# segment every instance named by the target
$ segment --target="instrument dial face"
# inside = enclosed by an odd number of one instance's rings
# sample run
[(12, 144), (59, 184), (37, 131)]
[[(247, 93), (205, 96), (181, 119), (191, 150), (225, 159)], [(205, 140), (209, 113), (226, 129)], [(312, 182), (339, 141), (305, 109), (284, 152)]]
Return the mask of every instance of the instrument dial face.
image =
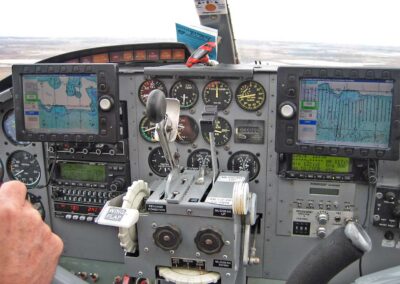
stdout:
[(191, 117), (186, 115), (181, 115), (179, 119), (178, 130), (176, 141), (177, 142), (181, 144), (189, 144), (193, 143), (196, 139), (199, 133), (199, 128), (196, 121)]
[(147, 141), (152, 143), (156, 143), (158, 140), (157, 136), (158, 137), (156, 129), (156, 124), (152, 122), (146, 117), (146, 116), (142, 118), (139, 125), (139, 130), (141, 137)]
[(235, 153), (229, 158), (227, 168), (232, 171), (249, 171), (249, 179), (250, 181), (254, 179), (258, 176), (260, 169), (260, 164), (258, 159), (255, 155), (250, 152), (246, 151), (239, 151)]
[(14, 110), (11, 110), (4, 115), (2, 124), (4, 132), (9, 141), (15, 145), (19, 145), (26, 146), (30, 144), (30, 142), (17, 141), (16, 136), (15, 117), (15, 115)]
[(181, 109), (189, 109), (193, 107), (196, 103), (199, 97), (199, 92), (197, 87), (196, 84), (188, 80), (178, 80), (173, 86), (171, 90), (170, 96), (179, 100)]
[(217, 80), (216, 80), (209, 82), (205, 87), (203, 93), (203, 98), (204, 104), (209, 105), (216, 105), (218, 108), (218, 110), (225, 110), (230, 104), (232, 100), (232, 93), (229, 87), (225, 82)]
[[(232, 135), (232, 130), (231, 126), (227, 120), (221, 117), (218, 117), (215, 122), (215, 127), (214, 131), (215, 143), (216, 146), (222, 146), (228, 143)], [(210, 143), (209, 137), (209, 133), (202, 132), (202, 135), (206, 142)]]
[(139, 89), (139, 98), (143, 105), (146, 105), (148, 97), (151, 91), (158, 89), (162, 91), (167, 95), (167, 90), (164, 84), (160, 81), (156, 79), (149, 79), (151, 80), (147, 80), (142, 83)]
[(200, 149), (193, 151), (189, 156), (187, 162), (187, 167), (192, 168), (198, 169), (202, 167), (204, 164), (207, 168), (211, 169), (212, 167), (212, 163), (211, 154), (210, 150), (206, 149)]
[(151, 151), (148, 158), (148, 162), (151, 169), (155, 174), (162, 177), (166, 177), (169, 173), (171, 170), (171, 168), (164, 155), (163, 151), (161, 147), (157, 147)]
[(255, 81), (246, 81), (241, 83), (239, 87), (237, 88), (235, 96), (236, 101), (239, 106), (243, 109), (247, 111), (256, 111), (260, 109), (264, 104), (266, 100), (266, 92), (263, 86), (259, 83)]
[(38, 183), (40, 179), (41, 175), (41, 171), (40, 166), (37, 160), (33, 155), (28, 152), (24, 151), (16, 151), (10, 155), (7, 161), (7, 171), (11, 179), (17, 180), (22, 182), (26, 184), (27, 188), (31, 188), (35, 187)]

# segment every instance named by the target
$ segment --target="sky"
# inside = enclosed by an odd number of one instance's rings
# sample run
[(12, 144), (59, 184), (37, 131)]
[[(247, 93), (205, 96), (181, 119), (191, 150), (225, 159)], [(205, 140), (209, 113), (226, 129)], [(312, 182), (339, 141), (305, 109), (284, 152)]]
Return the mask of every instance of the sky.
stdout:
[[(236, 39), (244, 39), (268, 41), (293, 41), (392, 46), (400, 46), (400, 1), (393, 0), (229, 0)], [(194, 25), (198, 25), (199, 21), (193, 0), (115, 0), (111, 1), (99, 0), (2, 0), (2, 10), (0, 20), (0, 36), (65, 37), (110, 37), (144, 39), (175, 39), (175, 22)]]

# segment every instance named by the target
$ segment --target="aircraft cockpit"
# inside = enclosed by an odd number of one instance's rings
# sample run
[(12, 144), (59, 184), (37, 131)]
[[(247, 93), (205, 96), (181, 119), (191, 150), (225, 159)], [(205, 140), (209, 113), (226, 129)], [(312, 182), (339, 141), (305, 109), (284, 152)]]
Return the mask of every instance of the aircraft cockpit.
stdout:
[[(178, 40), (100, 45), (51, 55), (36, 62), (20, 62), (12, 66), (11, 73), (0, 81), (0, 181), (19, 180), (28, 188), (28, 198), (54, 233), (62, 239), (64, 248), (53, 283), (224, 284), (333, 283), (399, 283), (400, 259), (400, 64), (346, 64), (292, 64), (293, 53), (285, 63), (265, 64), (258, 59), (259, 53), (247, 49), (251, 62), (242, 63), (234, 31), (236, 17), (244, 17), (237, 11), (230, 13), (230, 1), (190, 1), (204, 27), (201, 32), (190, 26), (176, 25)], [(184, 38), (211, 31), (218, 31), (212, 42), (203, 34), (202, 43), (193, 48)], [(392, 282), (379, 282), (382, 277), (390, 278)]]

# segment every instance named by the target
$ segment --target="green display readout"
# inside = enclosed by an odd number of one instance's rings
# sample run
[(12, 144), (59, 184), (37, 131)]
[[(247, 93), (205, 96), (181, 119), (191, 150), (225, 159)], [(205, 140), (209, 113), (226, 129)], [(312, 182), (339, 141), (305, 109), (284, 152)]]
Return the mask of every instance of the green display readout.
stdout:
[(105, 165), (93, 164), (69, 163), (60, 163), (60, 178), (68, 180), (75, 180), (95, 182), (105, 182), (106, 178), (106, 170)]
[(349, 173), (351, 169), (351, 165), (350, 158), (345, 157), (341, 157), (321, 156), (312, 155), (292, 154), (292, 170), (297, 171), (315, 172), (334, 173)]

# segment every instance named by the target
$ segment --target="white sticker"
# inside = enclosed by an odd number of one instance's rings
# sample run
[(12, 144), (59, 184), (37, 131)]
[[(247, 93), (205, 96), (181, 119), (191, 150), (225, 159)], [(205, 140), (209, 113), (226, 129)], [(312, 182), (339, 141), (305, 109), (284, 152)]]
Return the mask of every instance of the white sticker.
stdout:
[(227, 9), (226, 0), (196, 0), (194, 1), (196, 6), (197, 12), (200, 15), (208, 15), (223, 14), (227, 14)]
[(232, 176), (224, 175), (220, 175), (217, 180), (217, 181), (222, 182), (230, 182), (232, 183), (245, 181), (245, 178), (242, 176)]
[(389, 240), (383, 239), (382, 242), (382, 247), (394, 248), (395, 246), (395, 241), (393, 240)]
[(215, 204), (220, 205), (231, 206), (232, 204), (232, 198), (228, 198), (214, 197), (207, 197), (205, 201), (207, 203)]

